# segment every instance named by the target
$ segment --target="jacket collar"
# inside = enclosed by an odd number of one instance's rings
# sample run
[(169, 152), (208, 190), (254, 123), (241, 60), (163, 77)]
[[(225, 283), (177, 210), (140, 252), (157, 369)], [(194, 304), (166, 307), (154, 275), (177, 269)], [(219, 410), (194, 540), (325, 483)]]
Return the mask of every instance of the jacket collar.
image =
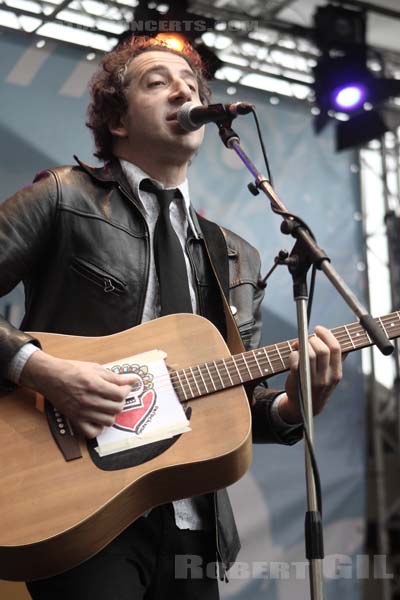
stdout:
[(107, 163), (102, 167), (94, 167), (82, 161), (75, 155), (74, 156), (75, 160), (81, 168), (87, 172), (90, 176), (97, 180), (101, 182), (108, 183), (113, 183), (122, 184), (129, 189), (126, 179), (122, 171), (119, 161), (115, 159)]
[[(143, 212), (143, 207), (141, 201), (133, 195), (131, 188), (121, 167), (119, 160), (115, 159), (107, 163), (102, 167), (94, 167), (82, 161), (74, 154), (74, 158), (78, 165), (93, 178), (100, 182), (114, 184), (121, 188), (124, 193), (130, 198), (141, 212)], [(195, 230), (195, 235), (198, 239), (203, 237), (202, 231), (197, 218), (197, 214), (190, 204), (190, 214)]]
[(102, 183), (116, 185), (134, 204), (143, 215), (144, 208), (140, 200), (133, 194), (130, 186), (122, 170), (120, 163), (118, 159), (114, 159), (107, 163), (102, 167), (94, 167), (83, 162), (74, 154), (74, 158), (80, 167), (94, 179)]

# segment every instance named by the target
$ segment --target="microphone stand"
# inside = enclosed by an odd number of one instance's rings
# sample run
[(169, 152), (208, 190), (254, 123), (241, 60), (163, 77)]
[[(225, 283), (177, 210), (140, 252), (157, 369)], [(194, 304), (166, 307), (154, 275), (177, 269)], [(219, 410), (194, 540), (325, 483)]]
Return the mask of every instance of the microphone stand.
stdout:
[[(299, 366), (301, 395), (304, 406), (305, 426), (308, 431), (311, 447), (314, 439), (310, 364), (308, 348), (308, 329), (307, 308), (308, 296), (306, 276), (311, 264), (322, 270), (357, 317), (372, 341), (386, 356), (393, 351), (393, 346), (374, 320), (330, 264), (330, 259), (318, 245), (304, 222), (295, 215), (291, 215), (272, 187), (270, 183), (257, 169), (240, 145), (240, 138), (231, 127), (232, 116), (217, 124), (221, 139), (227, 148), (234, 150), (255, 179), (255, 183), (250, 183), (249, 188), (256, 195), (260, 189), (269, 199), (273, 212), (282, 215), (281, 231), (294, 237), (296, 241), (289, 258), (280, 260), (283, 264), (287, 264), (293, 279), (293, 294), (296, 306), (299, 347)], [(306, 555), (310, 567), (309, 572), (311, 596), (312, 600), (324, 600), (323, 583), (322, 560), (324, 556), (323, 549), (323, 531), (321, 515), (319, 511), (311, 455), (307, 443), (305, 443), (305, 465), (307, 492), (307, 511), (305, 521), (305, 533)]]

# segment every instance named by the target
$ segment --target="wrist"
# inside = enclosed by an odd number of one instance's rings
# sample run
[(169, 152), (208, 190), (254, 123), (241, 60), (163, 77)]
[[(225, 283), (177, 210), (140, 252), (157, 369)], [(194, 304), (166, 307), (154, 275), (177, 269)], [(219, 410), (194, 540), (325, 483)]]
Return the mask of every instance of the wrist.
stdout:
[(290, 425), (297, 425), (302, 422), (302, 418), (300, 410), (297, 404), (291, 401), (288, 396), (287, 393), (283, 393), (279, 398), (277, 402), (277, 411), (281, 419)]
[(22, 369), (19, 380), (20, 385), (24, 386), (37, 391), (41, 392), (41, 385), (42, 377), (50, 372), (51, 372), (53, 363), (57, 359), (46, 353), (41, 350), (38, 350), (30, 356)]

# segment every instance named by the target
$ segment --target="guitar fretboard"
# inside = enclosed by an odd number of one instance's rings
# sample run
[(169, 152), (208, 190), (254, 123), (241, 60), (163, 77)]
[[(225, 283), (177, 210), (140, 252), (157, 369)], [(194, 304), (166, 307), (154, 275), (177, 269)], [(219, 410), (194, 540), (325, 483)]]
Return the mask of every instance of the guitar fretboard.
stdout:
[[(170, 376), (173, 386), (179, 398), (182, 402), (189, 400), (252, 381), (261, 380), (289, 369), (289, 356), (297, 339), (293, 339), (231, 356), (227, 358), (208, 362), (172, 372)], [(371, 338), (361, 325), (357, 322), (348, 325), (337, 327), (331, 330), (341, 346), (342, 353), (346, 353), (373, 345)], [(397, 311), (374, 320), (384, 332), (389, 340), (400, 336), (400, 312)]]

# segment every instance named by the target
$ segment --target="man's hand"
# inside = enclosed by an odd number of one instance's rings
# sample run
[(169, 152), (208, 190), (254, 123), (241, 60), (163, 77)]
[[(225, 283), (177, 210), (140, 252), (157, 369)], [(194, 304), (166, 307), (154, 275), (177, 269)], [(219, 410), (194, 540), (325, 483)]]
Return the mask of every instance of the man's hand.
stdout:
[(134, 382), (135, 376), (131, 374), (118, 375), (95, 363), (58, 359), (41, 351), (37, 351), (28, 360), (21, 373), (20, 384), (35, 390), (42, 394), (65, 416), (70, 420), (75, 429), (89, 438), (94, 438), (102, 431), (103, 427), (112, 425), (115, 420), (115, 416), (122, 411), (126, 397), (131, 390), (130, 384)]
[[(314, 415), (322, 411), (329, 397), (342, 377), (342, 358), (340, 345), (332, 333), (327, 329), (318, 325), (315, 329), (316, 335), (309, 338), (309, 353), (310, 357), (313, 409)], [(295, 349), (289, 357), (290, 372), (285, 385), (286, 396), (282, 397), (278, 406), (279, 415), (288, 423), (298, 423), (302, 420), (298, 400), (298, 380), (299, 352)]]

